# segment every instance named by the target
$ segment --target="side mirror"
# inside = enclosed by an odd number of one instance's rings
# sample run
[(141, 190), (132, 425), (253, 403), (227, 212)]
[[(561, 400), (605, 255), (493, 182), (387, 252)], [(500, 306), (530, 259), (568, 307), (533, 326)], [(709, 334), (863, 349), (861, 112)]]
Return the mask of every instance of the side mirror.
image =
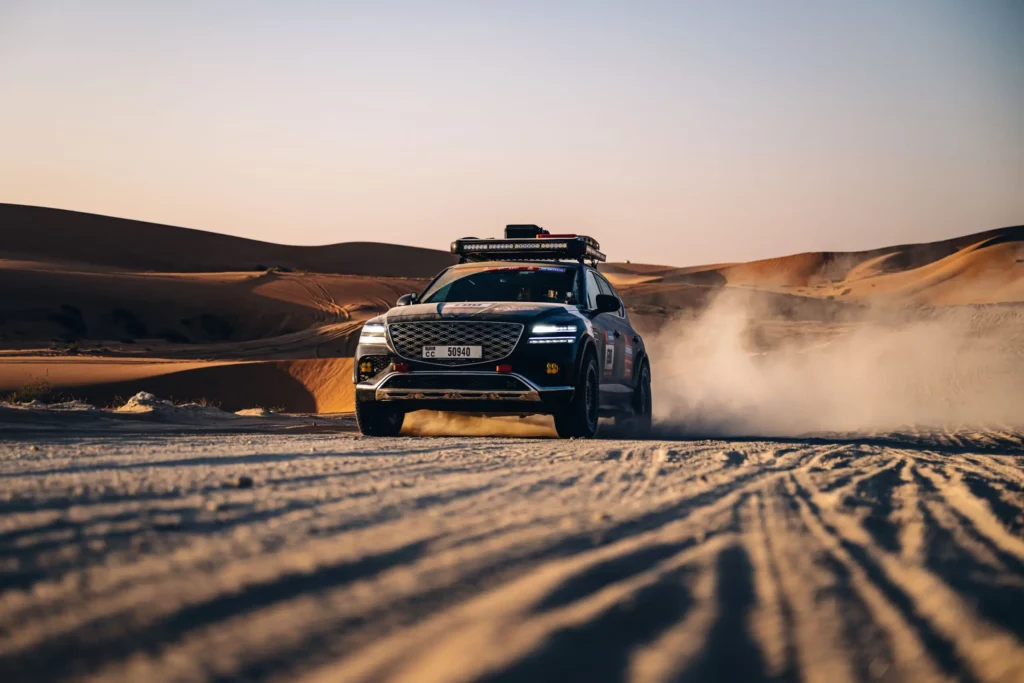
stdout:
[(395, 306), (406, 306), (411, 305), (416, 303), (418, 299), (418, 295), (415, 293), (409, 293), (398, 298)]
[(599, 294), (596, 296), (597, 312), (600, 313), (607, 313), (618, 312), (620, 308), (620, 301), (614, 296), (606, 294)]

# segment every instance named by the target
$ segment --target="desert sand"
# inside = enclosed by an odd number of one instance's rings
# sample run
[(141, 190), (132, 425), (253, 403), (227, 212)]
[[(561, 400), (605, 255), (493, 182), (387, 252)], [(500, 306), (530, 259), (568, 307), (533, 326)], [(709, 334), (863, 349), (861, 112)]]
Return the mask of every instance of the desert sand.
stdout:
[(605, 265), (651, 348), (657, 421), (651, 440), (555, 441), (549, 418), (503, 419), (415, 414), (400, 439), (362, 439), (351, 419), (351, 351), (360, 325), (451, 260), (445, 253), (363, 243), (299, 249), (97, 216), (0, 206), (0, 418), (0, 680), (205, 681), (226, 680), (387, 681), (1022, 681), (1024, 669), (1024, 228), (1005, 228), (947, 241), (853, 253), (808, 253), (750, 263), (687, 267), (617, 263)]
[(327, 433), (178, 434), (155, 431), (38, 432), (0, 439), (0, 667), (4, 680), (203, 681), (224, 680), (395, 681), (967, 681), (1016, 682), (1024, 673), (1024, 433), (894, 434), (877, 438), (611, 441), (487, 438), (362, 439), (319, 417)]

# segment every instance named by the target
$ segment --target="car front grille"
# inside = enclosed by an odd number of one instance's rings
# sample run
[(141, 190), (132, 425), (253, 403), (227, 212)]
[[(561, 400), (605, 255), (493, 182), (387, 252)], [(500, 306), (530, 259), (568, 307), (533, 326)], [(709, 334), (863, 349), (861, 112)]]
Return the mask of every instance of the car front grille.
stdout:
[(474, 321), (427, 321), (423, 322), (394, 323), (389, 325), (388, 330), (396, 351), (405, 358), (422, 361), (422, 346), (482, 346), (482, 359), (459, 358), (455, 359), (440, 358), (423, 361), (441, 365), (459, 365), (500, 360), (511, 354), (523, 332), (523, 325), (518, 323)]

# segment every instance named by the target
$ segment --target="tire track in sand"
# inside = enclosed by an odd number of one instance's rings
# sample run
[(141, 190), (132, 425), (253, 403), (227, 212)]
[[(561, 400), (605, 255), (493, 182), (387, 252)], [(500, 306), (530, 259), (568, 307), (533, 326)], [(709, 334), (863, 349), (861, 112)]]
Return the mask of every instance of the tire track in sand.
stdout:
[[(156, 438), (88, 445), (93, 456), (54, 463), (6, 456), (0, 440), (0, 474), (19, 505), (34, 498), (44, 503), (39, 512), (4, 519), (4, 557), (47, 572), (18, 588), (0, 588), (0, 668), (18, 678), (137, 680), (510, 680), (551, 677), (597, 680), (1017, 680), (1023, 655), (1016, 605), (1022, 580), (1013, 526), (1024, 505), (1016, 502), (1015, 455), (974, 453), (898, 441), (560, 441), (503, 439), (379, 439), (270, 436), (261, 441), (228, 437), (199, 440), (189, 459), (176, 454), (182, 443)], [(252, 490), (221, 489), (242, 470), (257, 480)], [(71, 522), (77, 533), (70, 544), (57, 536)], [(177, 514), (176, 524), (138, 523)], [(84, 448), (73, 438), (60, 440), (60, 449)], [(108, 499), (92, 503), (88, 491), (100, 490)]]

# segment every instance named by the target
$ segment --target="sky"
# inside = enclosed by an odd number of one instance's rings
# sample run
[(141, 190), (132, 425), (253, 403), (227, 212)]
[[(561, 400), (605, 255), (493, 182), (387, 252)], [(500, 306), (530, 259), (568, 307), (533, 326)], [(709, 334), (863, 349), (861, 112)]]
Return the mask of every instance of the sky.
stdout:
[(1024, 1), (1009, 0), (548, 1), (226, 2), (0, 0), (0, 201), (55, 207), (190, 227), (290, 244), (379, 241), (445, 249), (455, 236), (500, 236), (506, 223), (537, 223), (554, 231), (593, 234), (613, 260), (684, 265), (738, 261), (812, 250), (853, 250), (939, 239), (1024, 222)]

